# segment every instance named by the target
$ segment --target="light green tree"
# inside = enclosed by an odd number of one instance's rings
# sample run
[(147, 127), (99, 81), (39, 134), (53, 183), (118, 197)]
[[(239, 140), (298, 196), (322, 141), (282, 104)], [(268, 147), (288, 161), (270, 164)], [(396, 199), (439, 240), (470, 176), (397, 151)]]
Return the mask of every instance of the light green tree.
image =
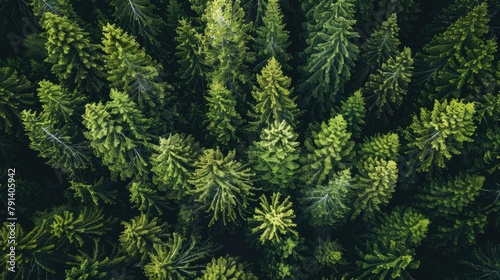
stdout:
[(202, 272), (202, 276), (195, 279), (199, 280), (225, 279), (243, 280), (257, 280), (258, 278), (251, 272), (246, 268), (244, 264), (240, 263), (237, 258), (226, 255), (225, 257), (213, 258), (212, 260), (206, 267)]
[(355, 92), (344, 101), (341, 101), (341, 106), (336, 110), (331, 112), (331, 117), (335, 117), (335, 115), (340, 114), (343, 116), (348, 125), (347, 131), (351, 133), (353, 138), (358, 138), (361, 136), (362, 128), (366, 121), (366, 105), (365, 100), (360, 90)]
[(373, 136), (365, 138), (363, 142), (358, 146), (358, 150), (357, 154), (360, 160), (366, 160), (371, 157), (377, 157), (386, 160), (391, 160), (396, 161), (399, 156), (400, 143), (398, 134), (394, 133), (388, 133), (386, 134), (376, 134)]
[(236, 153), (233, 149), (225, 156), (218, 147), (215, 149), (206, 149), (194, 165), (196, 168), (188, 182), (193, 185), (193, 189), (187, 193), (194, 196), (195, 201), (201, 203), (203, 208), (208, 212), (212, 212), (212, 217), (209, 224), (210, 226), (222, 216), (223, 224), (235, 221), (239, 212), (240, 216), (248, 205), (248, 200), (253, 194), (254, 188), (252, 184), (252, 179), (253, 173), (241, 163), (235, 160)]

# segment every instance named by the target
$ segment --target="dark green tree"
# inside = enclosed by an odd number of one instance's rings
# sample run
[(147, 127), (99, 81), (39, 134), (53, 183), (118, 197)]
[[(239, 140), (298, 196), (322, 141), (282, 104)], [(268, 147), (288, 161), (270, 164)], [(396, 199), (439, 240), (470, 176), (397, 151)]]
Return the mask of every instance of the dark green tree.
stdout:
[(351, 95), (347, 100), (341, 102), (341, 106), (335, 111), (332, 110), (331, 117), (333, 117), (338, 114), (342, 115), (346, 121), (348, 125), (347, 131), (351, 133), (353, 138), (358, 138), (361, 136), (362, 128), (366, 121), (366, 104), (363, 96), (360, 89)]
[(495, 245), (489, 242), (484, 250), (481, 248), (474, 248), (472, 255), (473, 259), (462, 262), (473, 270), (467, 273), (468, 279), (494, 279), (500, 277), (500, 245)]
[(33, 14), (37, 17), (43, 22), (46, 18), (45, 17), (47, 12), (57, 15), (66, 16), (70, 19), (76, 19), (77, 16), (69, 0), (30, 0), (30, 4), (33, 10)]
[(257, 54), (256, 69), (258, 71), (266, 65), (270, 59), (274, 57), (285, 70), (291, 70), (291, 67), (288, 62), (290, 61), (292, 57), (287, 51), (287, 49), (291, 43), (289, 39), (289, 31), (285, 30), (285, 25), (283, 22), (283, 15), (278, 0), (270, 0), (267, 1), (264, 15), (262, 19), (262, 26), (259, 26), (256, 30), (256, 37), (254, 40), (254, 49)]
[(268, 129), (264, 129), (260, 136), (260, 140), (254, 142), (249, 148), (248, 154), (249, 160), (261, 180), (272, 185), (268, 187), (274, 190), (275, 186), (282, 190), (290, 189), (294, 187), (294, 183), (299, 167), (298, 161), (300, 157), (299, 142), (297, 142), (298, 135), (294, 132), (292, 127), (284, 120), (279, 123), (276, 119)]
[(196, 201), (202, 204), (202, 207), (208, 212), (212, 212), (212, 217), (210, 221), (209, 226), (219, 219), (221, 215), (224, 224), (235, 221), (239, 212), (240, 216), (248, 205), (248, 201), (253, 194), (254, 188), (252, 184), (252, 175), (250, 168), (246, 168), (243, 164), (235, 160), (236, 151), (232, 150), (225, 157), (218, 147), (215, 149), (206, 149), (194, 165), (196, 169), (188, 182), (193, 185), (193, 189), (187, 193), (193, 195)]
[(245, 267), (245, 265), (239, 262), (238, 258), (236, 258), (226, 255), (225, 257), (213, 258), (212, 260), (206, 267), (202, 272), (202, 276), (195, 279), (199, 280), (225, 279), (243, 280), (257, 280), (258, 278), (251, 272)]
[[(166, 204), (166, 198), (164, 194), (159, 194), (157, 189), (146, 176), (135, 180), (128, 185), (129, 195), (129, 201), (133, 204), (132, 208), (137, 208), (139, 211), (147, 213), (157, 213), (160, 215), (163, 213), (162, 209)], [(153, 208), (155, 212), (152, 211)]]
[(116, 189), (111, 189), (109, 180), (104, 179), (102, 176), (99, 180), (88, 184), (85, 182), (69, 181), (70, 185), (69, 189), (74, 191), (74, 197), (79, 200), (82, 204), (86, 205), (93, 204), (98, 207), (103, 205), (101, 203), (108, 204), (114, 204), (116, 196), (118, 192)]
[(413, 0), (405, 0), (401, 1), (393, 0), (382, 0), (378, 2), (379, 6), (379, 9), (385, 13), (386, 17), (388, 17), (393, 14), (398, 14), (398, 25), (402, 27), (405, 32), (408, 33), (411, 31), (412, 25), (417, 19), (420, 11), (420, 3)]
[(0, 130), (10, 135), (21, 133), (20, 124), (21, 111), (33, 103), (32, 101), (31, 84), (25, 76), (20, 74), (14, 69), (10, 67), (1, 67), (0, 70)]

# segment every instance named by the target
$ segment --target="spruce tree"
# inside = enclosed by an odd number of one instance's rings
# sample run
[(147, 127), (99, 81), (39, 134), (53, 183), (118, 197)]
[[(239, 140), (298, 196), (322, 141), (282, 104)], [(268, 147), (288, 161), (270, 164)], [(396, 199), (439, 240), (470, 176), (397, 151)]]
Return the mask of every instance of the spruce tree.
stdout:
[(371, 75), (363, 90), (364, 95), (369, 109), (379, 118), (386, 119), (397, 111), (401, 105), (404, 97), (407, 93), (412, 74), (413, 66), (413, 61), (410, 48), (406, 48), (394, 58), (389, 58), (381, 67), (377, 72)]
[(311, 109), (312, 116), (323, 118), (334, 106), (338, 99), (338, 95), (344, 93), (345, 84), (349, 81), (359, 49), (352, 41), (360, 35), (354, 31), (353, 26), (356, 22), (354, 18), (354, 5), (352, 0), (341, 0), (336, 2), (327, 1), (318, 3), (314, 8), (313, 15), (313, 23), (308, 28), (308, 37), (307, 41), (308, 47), (305, 51), (307, 58), (305, 64), (301, 69), (303, 77), (299, 90), (303, 97), (304, 105)]
[(413, 22), (417, 20), (420, 9), (420, 3), (416, 2), (413, 0), (405, 0), (401, 1), (393, 0), (382, 0), (378, 2), (379, 6), (379, 10), (384, 11), (387, 17), (392, 14), (398, 14), (398, 25), (402, 27), (405, 33), (409, 33), (411, 30)]
[(102, 177), (97, 181), (95, 181), (88, 184), (85, 182), (73, 181), (69, 181), (70, 185), (69, 189), (74, 191), (74, 198), (78, 200), (85, 205), (93, 204), (96, 206), (102, 206), (102, 203), (107, 204), (114, 204), (118, 192), (115, 188), (114, 190), (110, 189), (110, 182)]
[(31, 92), (31, 84), (25, 76), (20, 74), (14, 69), (10, 67), (0, 67), (0, 74), (0, 130), (9, 135), (15, 134), (19, 134), (21, 131), (20, 123), (21, 111), (29, 105), (33, 103), (32, 98), (33, 94)]
[(253, 174), (240, 162), (235, 160), (236, 151), (232, 150), (225, 156), (218, 147), (215, 149), (206, 149), (194, 165), (196, 168), (188, 182), (192, 184), (193, 188), (187, 193), (194, 196), (195, 201), (199, 202), (207, 212), (212, 212), (212, 217), (209, 224), (209, 227), (222, 216), (222, 220), (224, 224), (235, 221), (237, 217), (236, 213), (242, 214), (248, 205), (248, 201), (253, 194), (254, 188), (252, 184), (252, 178)]
[(45, 17), (47, 12), (53, 14), (57, 15), (66, 16), (70, 19), (76, 19), (77, 16), (69, 0), (31, 0), (30, 6), (31, 5), (33, 10), (33, 14), (37, 17), (43, 22), (46, 18)]
[(296, 105), (294, 99), (290, 97), (292, 91), (290, 78), (284, 75), (278, 62), (273, 56), (267, 64), (257, 76), (257, 80), (258, 86), (254, 86), (252, 94), (257, 103), (252, 107), (253, 111), (248, 114), (253, 118), (251, 130), (257, 132), (273, 123), (275, 121), (280, 122), (285, 121), (294, 127), (298, 124), (296, 118), (299, 114), (299, 110)]
[(294, 187), (294, 183), (299, 166), (298, 161), (300, 157), (299, 142), (297, 142), (298, 135), (294, 132), (292, 127), (284, 120), (279, 123), (276, 119), (268, 128), (263, 130), (260, 136), (260, 140), (255, 142), (249, 147), (248, 156), (253, 168), (262, 180), (269, 184), (268, 189), (274, 189), (276, 187), (282, 190), (290, 189)]
[(283, 22), (283, 15), (278, 0), (269, 0), (266, 4), (265, 14), (262, 19), (262, 26), (259, 26), (256, 30), (256, 37), (254, 40), (254, 49), (257, 54), (256, 69), (258, 71), (266, 65), (270, 59), (274, 57), (285, 70), (290, 70), (291, 66), (288, 63), (292, 58), (287, 49), (291, 43), (289, 39), (289, 31), (285, 31), (285, 25)]
[(399, 138), (398, 134), (394, 133), (390, 133), (386, 134), (377, 134), (373, 136), (365, 138), (363, 142), (359, 146), (357, 154), (359, 154), (359, 158), (361, 161), (366, 160), (371, 157), (377, 157), (386, 160), (391, 160), (395, 161), (398, 160), (399, 154), (400, 145)]
[(500, 244), (494, 244), (491, 242), (486, 243), (486, 248), (474, 248), (470, 259), (461, 262), (465, 264), (472, 270), (467, 273), (468, 279), (486, 279), (490, 278), (492, 279), (500, 277)]
[(414, 116), (412, 123), (404, 132), (405, 137), (408, 142), (407, 147), (414, 149), (418, 152), (418, 160), (420, 165), (417, 170), (422, 171), (429, 171), (433, 165), (443, 168), (445, 167), (445, 159), (449, 160), (454, 155), (460, 154), (464, 143), (473, 141), (471, 137), (476, 129), (474, 122), (474, 116), (475, 112), (474, 103), (466, 103), (452, 99), (450, 102), (446, 101), (440, 102), (436, 100), (432, 112), (422, 107), (420, 112), (420, 116)]
[(238, 258), (236, 258), (226, 255), (225, 257), (213, 258), (211, 262), (207, 264), (206, 268), (202, 271), (202, 275), (195, 279), (200, 280), (224, 279), (245, 280), (257, 280), (258, 278), (251, 272), (246, 269), (245, 265), (239, 262)]
[(348, 97), (347, 100), (341, 102), (341, 106), (336, 110), (331, 112), (331, 118), (338, 114), (342, 115), (346, 121), (348, 125), (347, 131), (351, 133), (353, 138), (360, 138), (363, 127), (366, 121), (366, 104), (363, 96), (360, 89)]

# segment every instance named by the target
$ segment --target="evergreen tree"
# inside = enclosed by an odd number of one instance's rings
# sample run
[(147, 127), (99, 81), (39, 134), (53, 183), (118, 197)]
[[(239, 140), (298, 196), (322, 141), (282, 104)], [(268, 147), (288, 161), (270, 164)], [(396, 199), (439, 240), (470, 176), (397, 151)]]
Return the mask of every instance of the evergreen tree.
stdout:
[(260, 75), (257, 75), (258, 86), (254, 86), (252, 93), (256, 103), (249, 114), (253, 119), (251, 130), (258, 131), (276, 121), (280, 122), (285, 121), (289, 124), (295, 127), (297, 124), (296, 117), (300, 113), (294, 101), (294, 98), (290, 98), (291, 90), (291, 79), (283, 74), (279, 63), (273, 56), (262, 70)]
[(359, 152), (356, 153), (360, 155), (360, 160), (366, 160), (371, 157), (377, 157), (386, 160), (391, 160), (396, 161), (399, 156), (399, 150), (400, 146), (398, 134), (394, 133), (382, 134), (384, 135), (377, 134), (371, 137), (367, 137), (364, 141), (359, 147)]
[(355, 186), (349, 169), (345, 169), (337, 173), (325, 184), (308, 187), (304, 190), (304, 194), (301, 200), (305, 206), (304, 210), (309, 223), (314, 226), (330, 226), (342, 222), (347, 215), (351, 212), (352, 196), (353, 190)]
[(159, 195), (156, 187), (152, 184), (148, 178), (140, 178), (142, 179), (137, 179), (130, 183), (128, 187), (129, 193), (129, 201), (133, 204), (132, 208), (136, 208), (142, 212), (151, 213), (154, 207), (155, 213), (162, 214), (162, 206), (165, 206), (165, 199), (166, 199), (164, 195)]
[(269, 242), (276, 246), (286, 243), (286, 237), (295, 236), (299, 234), (293, 229), (297, 225), (292, 221), (295, 217), (290, 196), (286, 198), (281, 203), (280, 198), (280, 193), (273, 193), (270, 203), (264, 194), (260, 198), (260, 208), (255, 208), (255, 212), (252, 218), (249, 219), (249, 223), (254, 223), (258, 225), (252, 228), (252, 233), (260, 233), (260, 239), (261, 244)]
[(467, 273), (468, 279), (494, 279), (500, 277), (500, 245), (495, 245), (488, 242), (485, 251), (481, 248), (474, 248), (472, 256), (474, 260), (467, 261), (463, 261), (463, 263), (470, 267), (473, 270)]
[(343, 93), (345, 84), (349, 81), (359, 49), (352, 41), (360, 36), (352, 29), (356, 21), (354, 18), (354, 6), (351, 0), (342, 0), (334, 2), (328, 1), (324, 4), (320, 3), (315, 6), (313, 13), (314, 21), (308, 29), (308, 37), (307, 41), (308, 47), (305, 51), (307, 58), (305, 64), (302, 68), (303, 80), (299, 88), (303, 98), (304, 105), (310, 107), (313, 115), (322, 118), (334, 107), (335, 103), (338, 99), (338, 95)]
[(76, 19), (77, 16), (72, 6), (68, 0), (30, 0), (30, 4), (33, 10), (33, 14), (37, 17), (43, 22), (46, 18), (45, 17), (47, 12), (53, 14), (57, 15), (66, 16), (70, 19)]
[(398, 25), (402, 27), (405, 32), (410, 32), (413, 22), (417, 20), (418, 14), (420, 11), (419, 3), (412, 0), (396, 1), (398, 0), (380, 0), (379, 3), (379, 9), (384, 12), (387, 17), (392, 14), (398, 14)]
[(208, 2), (202, 18), (206, 25), (204, 36), (203, 50), (206, 56), (206, 62), (212, 71), (208, 74), (210, 80), (217, 80), (234, 93), (242, 94), (242, 86), (249, 84), (250, 79), (250, 73), (247, 64), (253, 61), (253, 56), (249, 50), (248, 44), (249, 38), (248, 34), (251, 28), (251, 23), (245, 23), (245, 16), (244, 11), (240, 4), (240, 0), (233, 1), (225, 0), (214, 0)]
[(76, 88), (84, 90), (99, 90), (102, 85), (101, 77), (103, 76), (102, 71), (102, 67), (100, 64), (100, 56), (97, 45), (90, 43), (90, 34), (76, 24), (65, 16), (61, 16), (50, 13), (45, 13), (45, 19), (42, 23), (42, 27), (46, 32), (44, 33), (46, 38), (45, 45), (48, 55), (45, 61), (52, 64), (52, 72), (59, 80), (64, 85), (70, 88)]
[(215, 149), (206, 149), (194, 165), (196, 169), (188, 182), (193, 185), (193, 189), (187, 193), (195, 197), (195, 201), (200, 202), (207, 212), (212, 212), (212, 217), (209, 224), (210, 226), (222, 216), (223, 224), (235, 221), (237, 211), (241, 216), (248, 204), (248, 200), (253, 194), (254, 188), (252, 185), (252, 175), (249, 168), (247, 168), (239, 162), (235, 160), (236, 151), (230, 151), (225, 157), (218, 147)]
[(306, 184), (311, 186), (320, 185), (333, 175), (335, 171), (341, 170), (347, 166), (352, 155), (351, 152), (355, 144), (350, 139), (351, 133), (347, 132), (347, 124), (342, 115), (338, 115), (329, 120), (328, 123), (324, 122), (321, 125), (321, 130), (318, 132), (313, 132), (311, 138), (306, 139), (304, 144), (308, 154), (302, 158), (303, 165), (301, 169), (301, 175), (300, 180)]
[(275, 58), (282, 67), (286, 70), (291, 70), (291, 67), (288, 63), (292, 57), (287, 51), (287, 49), (291, 43), (289, 39), (289, 31), (285, 31), (285, 25), (283, 22), (283, 15), (278, 0), (269, 0), (266, 5), (265, 13), (262, 19), (262, 26), (259, 26), (256, 30), (256, 36), (254, 45), (254, 49), (257, 54), (257, 65), (255, 69), (259, 70), (265, 66), (271, 58)]
[(10, 67), (0, 67), (0, 118), (2, 119), (0, 122), (0, 130), (5, 132), (7, 135), (17, 134), (21, 132), (19, 125), (20, 121), (20, 111), (33, 103), (31, 99), (33, 95), (30, 91), (31, 89), (31, 84), (25, 76), (20, 74), (14, 69)]
[(129, 222), (122, 222), (124, 229), (120, 236), (120, 243), (121, 247), (127, 255), (133, 258), (138, 258), (142, 262), (146, 261), (149, 253), (153, 252), (154, 246), (162, 245), (164, 244), (164, 240), (167, 235), (165, 232), (168, 225), (162, 222), (156, 217), (151, 218), (143, 213), (135, 217)]
[(399, 52), (398, 48), (400, 44), (398, 37), (399, 28), (397, 22), (397, 14), (392, 14), (388, 19), (381, 24), (378, 30), (374, 31), (361, 47), (361, 54), (360, 62), (357, 73), (358, 73), (357, 83), (360, 85), (364, 84), (368, 77), (385, 62), (391, 58), (395, 58)]
[(299, 142), (297, 142), (298, 135), (294, 132), (292, 127), (284, 120), (279, 123), (276, 119), (268, 129), (263, 130), (260, 136), (260, 140), (253, 142), (253, 145), (249, 147), (248, 155), (250, 163), (252, 163), (254, 169), (259, 176), (261, 180), (266, 182), (283, 190), (293, 188), (299, 166), (298, 161), (300, 157), (299, 150)]
[(64, 123), (74, 125), (80, 121), (79, 117), (75, 112), (81, 113), (83, 107), (86, 102), (86, 97), (78, 92), (70, 92), (66, 89), (47, 80), (40, 81), (37, 93), (39, 99), (42, 104), (43, 114), (43, 119), (54, 126), (58, 127), (62, 126), (57, 123)]
[(474, 103), (466, 103), (453, 99), (449, 102), (445, 100), (441, 103), (436, 100), (432, 112), (422, 107), (419, 117), (414, 116), (412, 124), (404, 132), (405, 138), (407, 139), (409, 148), (415, 148), (418, 152), (418, 159), (420, 163), (418, 171), (429, 171), (433, 163), (441, 168), (445, 167), (445, 159), (449, 159), (454, 155), (460, 154), (464, 142), (470, 142), (474, 139), (471, 138), (476, 128), (473, 121), (475, 112)]
[(338, 244), (337, 240), (333, 241), (324, 240), (320, 240), (319, 245), (315, 251), (315, 257), (318, 262), (322, 265), (331, 268), (335, 268), (339, 264), (343, 264), (344, 262), (343, 257), (342, 246)]
[(112, 179), (116, 179), (117, 175), (122, 180), (136, 176), (141, 176), (149, 172), (147, 157), (151, 145), (147, 142), (150, 138), (147, 133), (151, 120), (144, 117), (141, 112), (137, 109), (137, 105), (125, 94), (112, 89), (111, 92), (111, 100), (105, 104), (99, 103), (90, 103), (85, 106), (86, 110), (83, 116), (83, 123), (87, 130), (84, 134), (89, 141), (95, 155), (101, 159), (103, 164), (108, 167), (112, 175)]
[(206, 267), (202, 272), (202, 276), (197, 278), (197, 280), (227, 279), (242, 280), (257, 280), (258, 278), (251, 272), (246, 269), (245, 265), (239, 263), (237, 258), (231, 257), (228, 254), (224, 257), (220, 257), (217, 259), (213, 258), (212, 260)]
[(216, 79), (210, 83), (210, 87), (206, 99), (208, 103), (208, 110), (205, 121), (204, 121), (211, 136), (215, 138), (220, 143), (226, 145), (232, 141), (240, 141), (236, 135), (237, 127), (243, 123), (240, 115), (236, 110), (236, 98), (234, 93), (224, 86), (224, 83)]
[(392, 160), (386, 160), (376, 157), (369, 157), (369, 158), (358, 163), (359, 174), (356, 178), (357, 183), (356, 190), (357, 196), (353, 204), (353, 212), (352, 217), (353, 219), (360, 214), (363, 214), (363, 219), (367, 220), (371, 218), (376, 214), (381, 211), (381, 207), (387, 204), (392, 197), (392, 194), (395, 190), (398, 174), (398, 170), (396, 162)]
[(403, 96), (407, 94), (409, 83), (411, 80), (413, 65), (413, 61), (410, 48), (406, 48), (394, 58), (389, 58), (375, 74), (370, 75), (369, 80), (366, 84), (363, 91), (368, 104), (368, 108), (374, 112), (378, 118), (382, 117), (385, 119), (399, 109), (403, 100)]
[(348, 125), (347, 131), (351, 133), (353, 138), (360, 138), (363, 126), (365, 124), (366, 114), (366, 104), (360, 89), (351, 95), (346, 101), (342, 101), (340, 107), (336, 111), (332, 111), (331, 118), (338, 114), (342, 115), (346, 121)]
[(69, 189), (73, 190), (75, 199), (79, 199), (82, 204), (87, 205), (92, 203), (96, 206), (101, 206), (101, 203), (108, 204), (114, 204), (116, 196), (118, 192), (117, 190), (109, 190), (109, 181), (101, 177), (98, 181), (88, 184), (84, 182), (70, 181), (70, 185)]
[(194, 170), (194, 164), (201, 152), (199, 143), (195, 141), (191, 135), (177, 134), (168, 135), (168, 138), (160, 138), (160, 142), (158, 146), (153, 147), (155, 151), (150, 158), (152, 169), (150, 170), (154, 173), (153, 182), (158, 185), (159, 190), (167, 192), (168, 197), (173, 198), (180, 201), (185, 196), (188, 189), (188, 180)]

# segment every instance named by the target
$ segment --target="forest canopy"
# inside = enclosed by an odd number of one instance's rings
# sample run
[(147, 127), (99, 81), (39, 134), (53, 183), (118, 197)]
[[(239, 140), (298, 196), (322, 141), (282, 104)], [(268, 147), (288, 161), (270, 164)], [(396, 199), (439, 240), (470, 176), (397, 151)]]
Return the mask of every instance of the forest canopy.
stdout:
[(2, 253), (1, 279), (339, 279), (500, 279), (500, 55), (499, 47), (500, 0), (393, 1), (385, 0), (106, 0), (102, 1), (66, 0), (0, 0), (0, 187), (4, 222), (0, 237)]

